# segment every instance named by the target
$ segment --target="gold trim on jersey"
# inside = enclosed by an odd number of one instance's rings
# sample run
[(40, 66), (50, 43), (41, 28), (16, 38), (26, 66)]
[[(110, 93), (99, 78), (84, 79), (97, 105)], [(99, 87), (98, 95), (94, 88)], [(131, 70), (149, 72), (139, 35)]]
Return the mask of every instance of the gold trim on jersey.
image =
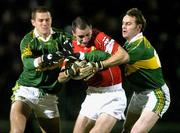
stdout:
[(21, 55), (22, 61), (24, 57), (27, 56), (32, 55), (32, 52), (30, 48), (30, 47), (29, 43), (26, 48), (23, 49), (23, 50)]
[(159, 88), (157, 89), (155, 89), (154, 92), (156, 96), (158, 101), (157, 102), (157, 103), (154, 109), (152, 110), (155, 112), (159, 114), (161, 113), (164, 107), (165, 103), (165, 97), (163, 91)]
[(161, 67), (160, 64), (159, 64), (156, 56), (155, 56), (151, 58), (146, 60), (142, 60), (138, 61), (131, 65), (127, 64), (126, 67), (126, 75), (125, 73), (126, 76), (129, 75), (134, 72), (138, 70), (139, 69), (143, 68), (144, 69), (156, 69)]
[(20, 86), (17, 81), (15, 85), (12, 89), (13, 93), (13, 95), (11, 97), (12, 102), (14, 102), (15, 98), (14, 92), (18, 90)]

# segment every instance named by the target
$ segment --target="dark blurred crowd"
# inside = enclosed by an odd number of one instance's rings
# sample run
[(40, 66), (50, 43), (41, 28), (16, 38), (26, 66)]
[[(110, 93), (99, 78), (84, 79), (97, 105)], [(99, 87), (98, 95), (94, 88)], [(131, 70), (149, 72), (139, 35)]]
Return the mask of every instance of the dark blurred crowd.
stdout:
[[(124, 1), (112, 0), (110, 1), (96, 0), (43, 0), (39, 1), (35, 0), (2, 0), (0, 3), (1, 7), (0, 14), (0, 98), (1, 100), (0, 105), (1, 113), (0, 118), (8, 118), (9, 116), (11, 89), (14, 85), (18, 77), (22, 70), (22, 66), (19, 47), (20, 42), (23, 36), (32, 29), (30, 21), (30, 12), (33, 7), (40, 5), (44, 5), (48, 7), (52, 10), (53, 20), (53, 26), (71, 32), (71, 27), (70, 29), (71, 21), (78, 15), (84, 15), (89, 17), (92, 21), (94, 26), (105, 32), (117, 40), (121, 44), (123, 45), (124, 41), (121, 36), (121, 18), (125, 11), (132, 7), (137, 7), (143, 11), (143, 13), (147, 20), (147, 26), (144, 33), (156, 49), (159, 54), (162, 65), (164, 76), (170, 88), (172, 100), (170, 109), (165, 116), (165, 120), (172, 121), (177, 121), (180, 117), (176, 115), (180, 110), (180, 96), (178, 96), (180, 92), (180, 87), (178, 83), (180, 80), (180, 59), (178, 59), (180, 56), (180, 15), (178, 14), (180, 9), (180, 4), (179, 0), (169, 0), (165, 1), (155, 0), (128, 0)], [(67, 102), (61, 104), (62, 112), (65, 112), (64, 118), (69, 119), (73, 119), (78, 112), (85, 92), (81, 86), (82, 83), (77, 81), (75, 86), (68, 84), (67, 88), (59, 96)]]

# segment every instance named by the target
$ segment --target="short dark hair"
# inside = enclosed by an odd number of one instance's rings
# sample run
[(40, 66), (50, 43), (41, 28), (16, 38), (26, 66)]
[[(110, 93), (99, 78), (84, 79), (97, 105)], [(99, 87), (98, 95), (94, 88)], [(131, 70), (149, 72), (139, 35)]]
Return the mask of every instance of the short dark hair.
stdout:
[(75, 31), (77, 27), (83, 30), (84, 29), (88, 26), (92, 28), (92, 25), (89, 19), (83, 16), (79, 16), (75, 18), (72, 22), (72, 29), (75, 33)]
[(130, 16), (134, 16), (136, 18), (136, 22), (137, 24), (141, 24), (142, 26), (141, 31), (144, 31), (146, 26), (146, 20), (143, 15), (141, 11), (142, 10), (140, 10), (137, 8), (133, 8), (129, 9), (126, 13), (126, 15)]
[(41, 13), (45, 12), (49, 12), (50, 14), (50, 10), (47, 8), (43, 6), (40, 6), (33, 8), (31, 12), (31, 19), (35, 19), (36, 15), (37, 12)]

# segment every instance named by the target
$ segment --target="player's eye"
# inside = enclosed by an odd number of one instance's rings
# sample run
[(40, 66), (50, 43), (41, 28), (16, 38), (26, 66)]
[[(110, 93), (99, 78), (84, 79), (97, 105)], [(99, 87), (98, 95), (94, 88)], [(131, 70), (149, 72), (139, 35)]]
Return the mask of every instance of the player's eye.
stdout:
[(84, 35), (78, 35), (79, 38), (84, 38)]
[(90, 35), (90, 33), (89, 33), (85, 35), (78, 35), (78, 37), (82, 39), (83, 38)]

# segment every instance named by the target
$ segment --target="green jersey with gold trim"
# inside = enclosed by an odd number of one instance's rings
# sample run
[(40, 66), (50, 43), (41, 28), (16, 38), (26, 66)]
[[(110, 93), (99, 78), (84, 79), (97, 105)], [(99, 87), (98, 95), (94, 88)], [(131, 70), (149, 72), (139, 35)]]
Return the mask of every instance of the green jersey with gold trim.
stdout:
[(125, 75), (123, 83), (123, 87), (125, 88), (132, 89), (137, 91), (146, 90), (152, 89), (159, 88), (165, 83), (162, 72), (161, 65), (158, 55), (156, 52), (156, 51), (147, 39), (142, 34), (138, 34), (140, 35), (135, 37), (130, 42), (126, 42), (124, 46), (124, 47), (127, 51), (130, 57), (130, 60), (127, 65), (126, 63), (124, 66), (125, 66)]
[(20, 76), (17, 82), (21, 85), (33, 87), (36, 87), (45, 91), (53, 91), (56, 89), (60, 89), (61, 85), (58, 81), (57, 79), (60, 71), (60, 67), (58, 65), (57, 67), (51, 66), (42, 66), (45, 67), (41, 70), (42, 69), (37, 69), (34, 65), (34, 59), (43, 55), (44, 54), (54, 53), (54, 52), (63, 50), (62, 49), (62, 46), (65, 41), (70, 38), (71, 38), (71, 35), (67, 33), (60, 30), (55, 29), (51, 30), (53, 31), (49, 39), (45, 41), (35, 36), (34, 31), (34, 30), (25, 35), (20, 44), (21, 57), (23, 64), (23, 71)]

